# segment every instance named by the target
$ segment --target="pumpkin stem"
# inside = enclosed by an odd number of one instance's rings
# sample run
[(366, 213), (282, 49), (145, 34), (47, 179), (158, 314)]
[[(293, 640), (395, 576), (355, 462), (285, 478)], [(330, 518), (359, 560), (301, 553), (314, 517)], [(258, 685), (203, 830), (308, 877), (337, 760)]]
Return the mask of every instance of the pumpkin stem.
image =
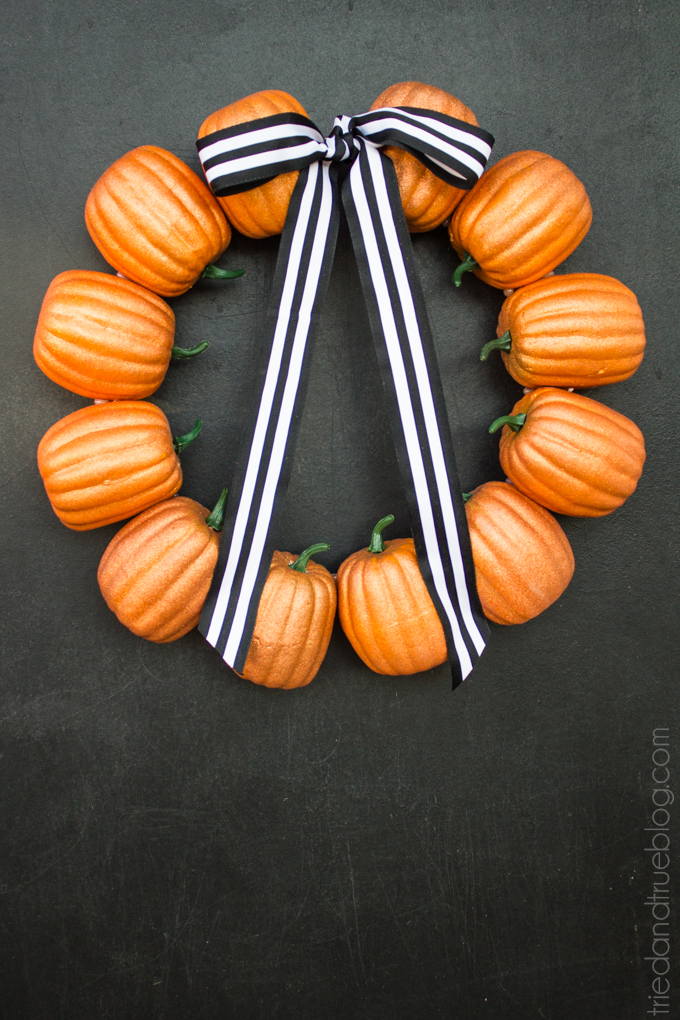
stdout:
[(171, 352), (171, 359), (184, 359), (191, 358), (205, 351), (210, 345), (208, 341), (204, 341), (189, 349), (176, 346), (173, 346)]
[(509, 352), (511, 348), (511, 337), (510, 330), (507, 330), (505, 334), (501, 337), (490, 341), (483, 346), (480, 356), (480, 361), (486, 361), (493, 350), (501, 350)]
[(394, 515), (388, 515), (380, 520), (376, 525), (373, 530), (369, 546), (368, 551), (372, 553), (381, 553), (386, 549), (381, 534), (384, 528), (393, 523), (394, 519)]
[(527, 413), (522, 413), (512, 416), (502, 416), (492, 423), (489, 429), (489, 433), (494, 433), (500, 428), (505, 425), (508, 425), (513, 431), (517, 432), (525, 423), (527, 417)]
[(223, 488), (217, 503), (211, 513), (206, 519), (206, 524), (211, 528), (217, 532), (221, 531), (223, 527), (224, 518), (226, 503), (228, 492), (228, 487)]
[(472, 494), (471, 492), (466, 492), (468, 493), (463, 492), (462, 495), (463, 500), (465, 503), (471, 498)]
[(177, 454), (181, 454), (186, 447), (197, 437), (201, 430), (202, 426), (202, 420), (198, 419), (190, 432), (182, 436), (173, 438), (173, 445)]
[(206, 267), (201, 275), (203, 279), (232, 279), (240, 277), (244, 274), (244, 270), (231, 271), (222, 269), (211, 263), (206, 266)]
[(456, 287), (460, 287), (462, 277), (465, 272), (479, 268), (478, 262), (468, 253), (464, 253), (464, 257), (460, 264), (455, 271), (453, 275), (453, 282)]
[(308, 561), (312, 556), (320, 552), (326, 551), (330, 549), (330, 545), (326, 543), (317, 543), (305, 549), (291, 565), (291, 568), (304, 573), (306, 569)]

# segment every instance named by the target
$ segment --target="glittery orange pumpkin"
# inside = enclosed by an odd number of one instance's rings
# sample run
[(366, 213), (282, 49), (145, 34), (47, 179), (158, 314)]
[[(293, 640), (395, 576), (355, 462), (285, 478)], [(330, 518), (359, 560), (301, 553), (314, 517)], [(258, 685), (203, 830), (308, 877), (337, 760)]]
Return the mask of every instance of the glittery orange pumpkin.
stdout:
[(529, 388), (544, 386), (588, 388), (626, 380), (636, 371), (642, 360), (646, 342), (642, 314), (634, 293), (616, 279), (598, 274), (580, 273), (549, 276), (519, 289), (507, 298), (501, 309), (497, 330), (498, 339), (487, 344), (481, 352), (484, 361), (492, 349), (499, 349), (507, 369), (516, 381)]
[(72, 530), (89, 530), (130, 517), (176, 493), (182, 484), (182, 471), (167, 419), (161, 409), (145, 401), (117, 401), (99, 405), (89, 405), (61, 419), (46, 432), (38, 446), (38, 467), (52, 508), (63, 523)]
[(444, 631), (421, 574), (413, 541), (410, 537), (382, 542), (381, 532), (394, 518), (390, 516), (376, 524), (369, 547), (353, 554), (342, 563), (337, 573), (339, 616), (344, 632), (358, 655), (376, 673), (391, 675), (406, 675), (428, 670), (447, 660), (447, 650)]
[(326, 653), (332, 632), (337, 600), (335, 583), (327, 568), (310, 560), (311, 555), (329, 548), (327, 544), (321, 543), (310, 547), (297, 557), (287, 552), (275, 551), (259, 605), (254, 632), (242, 676), (257, 684), (273, 688), (291, 689), (308, 685), (317, 673)]
[(69, 390), (86, 397), (111, 400), (144, 398), (154, 392), (162, 383), (171, 357), (175, 327), (175, 316), (168, 304), (154, 293), (132, 282), (110, 274), (74, 269), (60, 274), (52, 282), (44, 298), (36, 330), (33, 350), (36, 363), (50, 379)]
[[(432, 230), (446, 220), (467, 192), (446, 183), (430, 171), (415, 156), (396, 146), (386, 146), (382, 151), (392, 160), (396, 173), (403, 207), (409, 231), (420, 232)], [(396, 107), (407, 106), (436, 111), (476, 126), (478, 122), (473, 112), (457, 98), (441, 89), (418, 82), (410, 81), (392, 85), (382, 92), (372, 105), (371, 110), (383, 107)]]
[(86, 203), (85, 218), (87, 229), (105, 259), (125, 277), (163, 296), (177, 296), (187, 291), (197, 280), (205, 268), (225, 250), (231, 240), (231, 228), (210, 189), (191, 169), (172, 153), (157, 146), (145, 145), (130, 151), (113, 163), (102, 175), (91, 190)]
[(521, 491), (552, 511), (573, 516), (596, 517), (608, 514), (620, 506), (636, 488), (645, 460), (644, 440), (640, 429), (624, 415), (593, 399), (561, 389), (544, 387), (527, 394), (514, 407), (511, 415), (499, 419), (490, 427), (494, 430), (503, 425), (500, 443), (500, 462), (507, 476)]
[(490, 285), (502, 289), (519, 288), (543, 277), (570, 255), (588, 232), (592, 219), (591, 205), (583, 184), (565, 164), (549, 155), (534, 151), (522, 151), (509, 155), (487, 170), (456, 208), (449, 225), (450, 242), (463, 261), (454, 276), (454, 282), (459, 283), (461, 274), (466, 268)]
[(562, 528), (548, 511), (509, 483), (494, 481), (479, 486), (467, 498), (465, 506), (474, 562), (477, 588), (484, 614), (496, 623), (508, 625), (523, 623), (537, 616), (559, 598), (571, 580), (574, 570), (574, 557), (568, 540)]
[(135, 634), (153, 642), (165, 643), (177, 640), (198, 624), (202, 607), (208, 592), (218, 556), (221, 522), (210, 525), (209, 511), (188, 497), (173, 497), (148, 509), (127, 523), (110, 542), (100, 562), (97, 577), (103, 597), (120, 622)]
[[(280, 174), (270, 181), (244, 192), (217, 199), (232, 225), (242, 234), (257, 239), (276, 235), (282, 232), (291, 197), (298, 178), (298, 170)], [(292, 112), (308, 116), (301, 104), (289, 94), (278, 90), (265, 90), (241, 99), (211, 114), (200, 126), (198, 139), (228, 127), (281, 113)]]

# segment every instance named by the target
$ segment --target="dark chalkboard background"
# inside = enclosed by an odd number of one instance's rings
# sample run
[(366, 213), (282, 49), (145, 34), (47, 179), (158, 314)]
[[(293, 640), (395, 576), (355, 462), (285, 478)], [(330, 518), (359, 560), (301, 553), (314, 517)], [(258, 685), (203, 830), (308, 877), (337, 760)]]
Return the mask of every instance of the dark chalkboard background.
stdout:
[[(677, 443), (678, 341), (678, 7), (670, 0), (421, 2), (298, 0), (86, 3), (81, 0), (8, 0), (1, 17), (2, 467), (3, 616), (0, 1014), (7, 1020), (135, 1020), (517, 1018), (622, 1020), (642, 1016), (651, 1004), (650, 862), (644, 830), (650, 816), (652, 729), (674, 725), (678, 615)], [(34, 461), (38, 440), (52, 423), (87, 402), (46, 380), (32, 361), (31, 343), (40, 304), (50, 280), (63, 269), (108, 269), (86, 233), (82, 210), (90, 187), (114, 158), (142, 143), (166, 146), (198, 170), (193, 140), (205, 115), (243, 95), (271, 86), (292, 92), (326, 130), (337, 113), (361, 113), (388, 84), (411, 78), (438, 85), (462, 98), (497, 139), (494, 159), (523, 148), (542, 149), (567, 162), (587, 186), (595, 214), (590, 234), (559, 270), (610, 273), (636, 290), (646, 319), (649, 354), (633, 379), (592, 394), (637, 421), (648, 441), (648, 460), (640, 485), (624, 507), (602, 520), (561, 519), (577, 558), (573, 583), (555, 606), (523, 628), (494, 627), (491, 644), (471, 678), (453, 694), (444, 667), (413, 678), (380, 678), (363, 667), (338, 628), (317, 680), (299, 692), (268, 691), (236, 678), (196, 632), (171, 646), (156, 646), (130, 635), (106, 608), (95, 583), (98, 560), (118, 526), (78, 534), (63, 527), (49, 508)], [(390, 511), (398, 518), (392, 535), (406, 532), (405, 509), (379, 377), (347, 233), (342, 234), (318, 340), (279, 547), (297, 552), (312, 541), (330, 541), (329, 567), (366, 543), (371, 524)], [(230, 476), (277, 244), (236, 237), (220, 264), (247, 272), (234, 284), (202, 283), (173, 303), (183, 346), (208, 338), (211, 351), (194, 362), (173, 366), (155, 397), (177, 434), (203, 416), (204, 435), (183, 457), (185, 493), (211, 506)], [(511, 408), (520, 391), (499, 362), (479, 363), (478, 349), (492, 335), (503, 296), (468, 275), (459, 293), (449, 283), (456, 259), (442, 230), (414, 239), (443, 376), (463, 488), (502, 476), (488, 423)]]

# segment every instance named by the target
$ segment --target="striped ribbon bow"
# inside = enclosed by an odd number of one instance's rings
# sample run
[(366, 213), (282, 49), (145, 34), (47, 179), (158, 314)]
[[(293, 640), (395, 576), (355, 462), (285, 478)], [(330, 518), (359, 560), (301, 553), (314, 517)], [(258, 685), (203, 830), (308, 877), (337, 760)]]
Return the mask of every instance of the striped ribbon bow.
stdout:
[(273, 524), (284, 500), (306, 385), (310, 331), (326, 292), (335, 249), (341, 202), (347, 216), (387, 398), (421, 572), (444, 628), (455, 678), (465, 679), (484, 649), (487, 626), (478, 601), (470, 545), (443, 394), (429, 324), (393, 165), (378, 147), (389, 144), (406, 149), (444, 182), (468, 191), (482, 175), (494, 138), (479, 128), (431, 110), (403, 107), (382, 108), (354, 117), (338, 116), (328, 138), (304, 115), (282, 113), (223, 129), (201, 138), (197, 144), (205, 175), (216, 197), (247, 191), (285, 172), (300, 170), (282, 234), (270, 304), (260, 396), (232, 486), (218, 564), (198, 628), (234, 670), (243, 671), (273, 551)]

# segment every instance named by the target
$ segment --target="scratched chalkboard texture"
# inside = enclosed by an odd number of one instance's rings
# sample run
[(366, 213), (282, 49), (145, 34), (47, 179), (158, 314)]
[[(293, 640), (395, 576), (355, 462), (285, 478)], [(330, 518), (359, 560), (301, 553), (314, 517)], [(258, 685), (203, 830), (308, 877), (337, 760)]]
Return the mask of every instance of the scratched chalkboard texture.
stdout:
[[(653, 882), (646, 828), (651, 819), (653, 729), (666, 726), (677, 757), (678, 499), (678, 79), (679, 7), (670, 0), (421, 2), (398, 4), (384, 0), (188, 0), (181, 2), (7, 0), (0, 17), (1, 398), (2, 616), (0, 891), (0, 1013), (4, 1020), (320, 1020), (434, 1020), (438, 1018), (633, 1020), (652, 1008), (651, 911), (644, 904)], [(193, 139), (211, 111), (263, 87), (288, 90), (326, 130), (336, 114), (363, 112), (388, 84), (409, 78), (436, 84), (462, 98), (497, 139), (494, 160), (520, 148), (546, 151), (568, 163), (588, 188), (595, 215), (589, 235), (559, 270), (612, 274), (637, 292), (647, 324), (648, 354), (635, 377), (592, 394), (636, 421), (647, 439), (648, 459), (638, 490), (620, 510), (600, 520), (561, 519), (576, 555), (576, 576), (565, 594), (546, 614), (520, 628), (493, 627), (491, 644), (471, 678), (453, 693), (444, 667), (412, 678), (380, 678), (362, 666), (338, 627), (318, 677), (300, 692), (266, 691), (236, 677), (196, 633), (159, 647), (132, 636), (109, 612), (95, 583), (98, 561), (118, 526), (77, 534), (61, 525), (49, 507), (36, 467), (35, 448), (48, 426), (87, 402), (50, 382), (33, 363), (30, 344), (49, 280), (67, 268), (108, 269), (86, 232), (82, 210), (91, 185), (113, 160), (140, 143), (164, 146), (198, 169)], [(310, 386), (277, 547), (297, 552), (312, 542), (330, 541), (329, 568), (365, 543), (376, 519), (394, 513), (393, 536), (406, 533), (406, 511), (375, 357), (347, 231), (343, 229), (312, 361)], [(155, 398), (178, 434), (203, 417), (204, 435), (183, 455), (185, 493), (211, 506), (232, 474), (278, 242), (235, 238), (220, 264), (246, 271), (235, 283), (202, 282), (173, 303), (183, 347), (207, 338), (211, 350), (193, 362), (173, 366)], [(497, 358), (480, 364), (477, 351), (493, 334), (503, 296), (469, 275), (458, 292), (449, 282), (457, 261), (442, 229), (415, 239), (464, 489), (502, 476), (488, 423), (511, 408), (520, 391)]]

